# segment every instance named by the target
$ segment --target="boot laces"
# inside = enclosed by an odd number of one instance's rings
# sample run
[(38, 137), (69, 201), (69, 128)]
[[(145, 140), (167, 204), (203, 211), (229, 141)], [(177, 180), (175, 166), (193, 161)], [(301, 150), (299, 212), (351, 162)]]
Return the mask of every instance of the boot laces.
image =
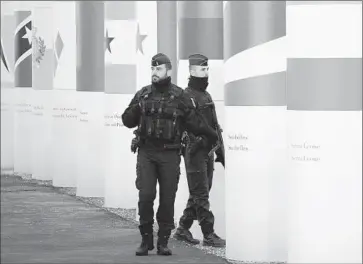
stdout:
[(206, 239), (216, 239), (220, 240), (221, 239), (217, 234), (213, 232), (214, 233), (210, 233), (210, 234), (206, 236)]
[(192, 237), (192, 233), (189, 231), (191, 230), (185, 229), (183, 230), (186, 235)]
[(214, 238), (221, 239), (217, 234), (213, 232), (212, 235)]

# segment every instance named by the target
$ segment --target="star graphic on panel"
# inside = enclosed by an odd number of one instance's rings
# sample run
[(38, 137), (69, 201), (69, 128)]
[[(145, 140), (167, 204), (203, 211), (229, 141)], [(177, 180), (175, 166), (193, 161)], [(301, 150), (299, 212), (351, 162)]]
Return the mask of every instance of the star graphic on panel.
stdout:
[(137, 29), (136, 44), (136, 53), (139, 49), (141, 53), (144, 54), (143, 51), (142, 43), (145, 39), (148, 36), (146, 35), (142, 35), (140, 34), (139, 23)]
[(105, 38), (106, 44), (106, 49), (108, 49), (111, 54), (111, 50), (110, 45), (111, 43), (114, 39), (114, 37), (110, 37), (108, 36), (108, 32), (106, 29), (106, 40)]
[(29, 42), (30, 45), (32, 42), (32, 32), (29, 28), (25, 26), (26, 34), (21, 38), (25, 38), (23, 39), (27, 38)]

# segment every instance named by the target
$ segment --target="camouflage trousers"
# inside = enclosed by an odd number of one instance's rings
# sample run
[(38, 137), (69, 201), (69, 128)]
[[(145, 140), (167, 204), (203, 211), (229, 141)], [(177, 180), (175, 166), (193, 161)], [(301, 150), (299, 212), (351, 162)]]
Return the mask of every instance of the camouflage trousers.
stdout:
[(179, 225), (188, 230), (192, 225), (194, 220), (198, 220), (204, 235), (214, 232), (214, 215), (210, 210), (209, 195), (212, 185), (214, 169), (214, 155), (208, 157), (206, 150), (201, 149), (194, 153), (185, 155), (184, 159), (185, 163), (189, 192), (189, 198), (186, 207), (183, 212), (183, 214), (179, 221)]

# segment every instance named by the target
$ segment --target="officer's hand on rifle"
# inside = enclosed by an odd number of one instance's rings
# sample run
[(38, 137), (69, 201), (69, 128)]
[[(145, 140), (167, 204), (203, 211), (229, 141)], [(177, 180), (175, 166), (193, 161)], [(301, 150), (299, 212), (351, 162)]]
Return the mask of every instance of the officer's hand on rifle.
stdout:
[(132, 139), (131, 144), (131, 150), (133, 153), (137, 153), (136, 152), (139, 146), (140, 140), (137, 130), (136, 130), (132, 133), (136, 136)]
[(137, 138), (133, 138), (131, 144), (131, 151), (134, 153), (136, 153), (138, 146), (138, 145), (139, 142)]

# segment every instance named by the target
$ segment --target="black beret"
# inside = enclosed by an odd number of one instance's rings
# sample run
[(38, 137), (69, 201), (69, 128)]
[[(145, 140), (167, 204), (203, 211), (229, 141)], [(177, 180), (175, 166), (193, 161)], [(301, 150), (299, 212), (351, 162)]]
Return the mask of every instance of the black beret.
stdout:
[(157, 66), (165, 64), (170, 64), (171, 62), (168, 56), (162, 53), (160, 53), (156, 54), (156, 55), (152, 57), (151, 65), (153, 66)]
[(189, 56), (189, 64), (190, 66), (194, 65), (203, 66), (208, 66), (208, 58), (206, 56), (199, 54), (193, 54)]

